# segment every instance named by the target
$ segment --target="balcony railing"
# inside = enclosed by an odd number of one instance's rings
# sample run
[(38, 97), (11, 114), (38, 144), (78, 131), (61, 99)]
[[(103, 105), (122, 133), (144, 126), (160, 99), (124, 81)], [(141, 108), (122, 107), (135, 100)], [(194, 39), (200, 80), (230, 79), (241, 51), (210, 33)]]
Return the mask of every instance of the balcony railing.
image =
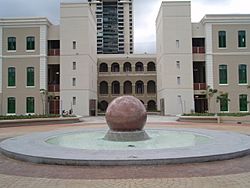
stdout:
[(49, 49), (48, 52), (48, 56), (60, 56), (60, 49)]
[(206, 90), (207, 86), (207, 84), (205, 83), (194, 83), (193, 87), (194, 85), (194, 90)]
[(205, 47), (193, 47), (193, 53), (205, 53)]
[(49, 85), (48, 86), (48, 92), (59, 92), (60, 90), (60, 85), (58, 84), (51, 84)]

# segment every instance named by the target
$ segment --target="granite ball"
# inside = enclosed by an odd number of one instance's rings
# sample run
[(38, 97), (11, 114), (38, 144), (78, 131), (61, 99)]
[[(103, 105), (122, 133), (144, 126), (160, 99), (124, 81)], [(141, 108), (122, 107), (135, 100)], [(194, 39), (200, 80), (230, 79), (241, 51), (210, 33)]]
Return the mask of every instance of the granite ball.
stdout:
[(142, 130), (146, 122), (147, 117), (147, 113), (145, 108), (141, 101), (136, 98), (132, 96), (123, 96), (115, 99), (110, 103), (106, 111), (106, 121), (110, 129), (114, 131), (127, 131), (125, 132), (133, 131), (137, 131)]

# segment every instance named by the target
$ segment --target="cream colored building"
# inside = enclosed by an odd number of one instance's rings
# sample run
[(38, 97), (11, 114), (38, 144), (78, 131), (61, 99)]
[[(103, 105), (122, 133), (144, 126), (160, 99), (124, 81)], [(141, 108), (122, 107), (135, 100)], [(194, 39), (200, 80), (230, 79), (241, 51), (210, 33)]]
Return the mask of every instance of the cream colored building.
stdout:
[[(149, 111), (160, 111), (162, 115), (196, 112), (248, 112), (250, 93), (249, 84), (250, 60), (250, 15), (207, 15), (198, 23), (191, 23), (191, 3), (186, 1), (173, 1), (162, 2), (156, 21), (156, 54), (130, 54), (132, 49), (130, 44), (126, 48), (127, 53), (119, 54), (98, 54), (98, 28), (95, 1), (89, 3), (61, 3), (60, 25), (53, 25), (45, 18), (8, 18), (0, 19), (0, 114), (7, 115), (21, 114), (70, 113), (84, 116), (93, 115), (105, 111), (108, 104), (116, 97), (124, 95), (133, 95), (141, 100)], [(132, 1), (121, 1), (119, 6), (125, 8), (130, 14)], [(133, 32), (127, 31), (123, 31), (125, 39), (133, 42)], [(218, 91), (213, 97), (207, 97), (207, 86)]]

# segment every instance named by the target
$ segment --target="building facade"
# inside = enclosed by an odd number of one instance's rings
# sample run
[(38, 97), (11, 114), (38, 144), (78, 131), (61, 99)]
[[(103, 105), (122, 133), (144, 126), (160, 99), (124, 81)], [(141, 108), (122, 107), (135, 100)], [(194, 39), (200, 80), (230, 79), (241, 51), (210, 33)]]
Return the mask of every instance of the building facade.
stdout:
[(90, 5), (92, 10), (96, 15), (97, 29), (97, 54), (132, 54), (134, 49), (133, 44), (133, 4), (133, 0), (89, 0)]
[(88, 3), (61, 3), (60, 25), (53, 25), (45, 18), (12, 18), (0, 19), (0, 111), (1, 115), (60, 113), (65, 112), (84, 116), (95, 115), (99, 112), (105, 112), (108, 104), (116, 97), (124, 95), (133, 95), (143, 102), (148, 111), (160, 111), (162, 115), (196, 112), (248, 112), (250, 92), (249, 86), (250, 58), (250, 15), (207, 15), (198, 23), (191, 23), (191, 3), (186, 1), (168, 2), (163, 2), (156, 20), (156, 54), (133, 54), (133, 16), (132, 1), (116, 1), (110, 0), (92, 1)]
[(156, 59), (155, 55), (144, 54), (142, 55), (137, 54), (121, 55), (111, 54), (113, 55), (108, 55), (98, 55), (98, 66), (99, 70), (98, 83), (98, 91), (99, 111), (104, 113), (108, 105), (113, 99), (119, 96), (126, 95), (132, 95), (138, 98), (145, 106), (148, 111), (156, 111), (157, 109), (156, 105), (157, 101), (156, 92)]

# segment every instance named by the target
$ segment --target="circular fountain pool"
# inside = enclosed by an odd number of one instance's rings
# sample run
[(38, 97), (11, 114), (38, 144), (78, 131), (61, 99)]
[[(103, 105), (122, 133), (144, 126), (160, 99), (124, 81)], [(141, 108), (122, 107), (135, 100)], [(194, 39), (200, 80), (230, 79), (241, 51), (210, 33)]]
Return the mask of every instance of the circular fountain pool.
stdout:
[(85, 132), (66, 134), (61, 135), (50, 138), (46, 141), (46, 143), (63, 147), (79, 149), (94, 150), (143, 150), (147, 149), (151, 150), (156, 149), (164, 149), (186, 147), (193, 147), (202, 144), (209, 143), (210, 139), (209, 137), (192, 132), (182, 131), (160, 130), (147, 130), (147, 134), (149, 135), (150, 139), (141, 141), (110, 141), (103, 139), (104, 134), (105, 136), (106, 131), (102, 130), (98, 130), (100, 131)]
[(221, 160), (233, 158), (249, 154), (250, 148), (250, 136), (228, 132), (199, 129), (167, 128), (147, 129), (145, 130), (148, 134), (150, 138), (149, 140), (129, 142), (116, 142), (104, 140), (103, 138), (108, 129), (96, 129), (76, 128), (57, 131), (53, 131), (41, 133), (35, 133), (8, 139), (0, 143), (0, 148), (2, 153), (13, 158), (38, 163), (73, 165), (108, 165), (161, 164), (178, 163), (199, 162)]

